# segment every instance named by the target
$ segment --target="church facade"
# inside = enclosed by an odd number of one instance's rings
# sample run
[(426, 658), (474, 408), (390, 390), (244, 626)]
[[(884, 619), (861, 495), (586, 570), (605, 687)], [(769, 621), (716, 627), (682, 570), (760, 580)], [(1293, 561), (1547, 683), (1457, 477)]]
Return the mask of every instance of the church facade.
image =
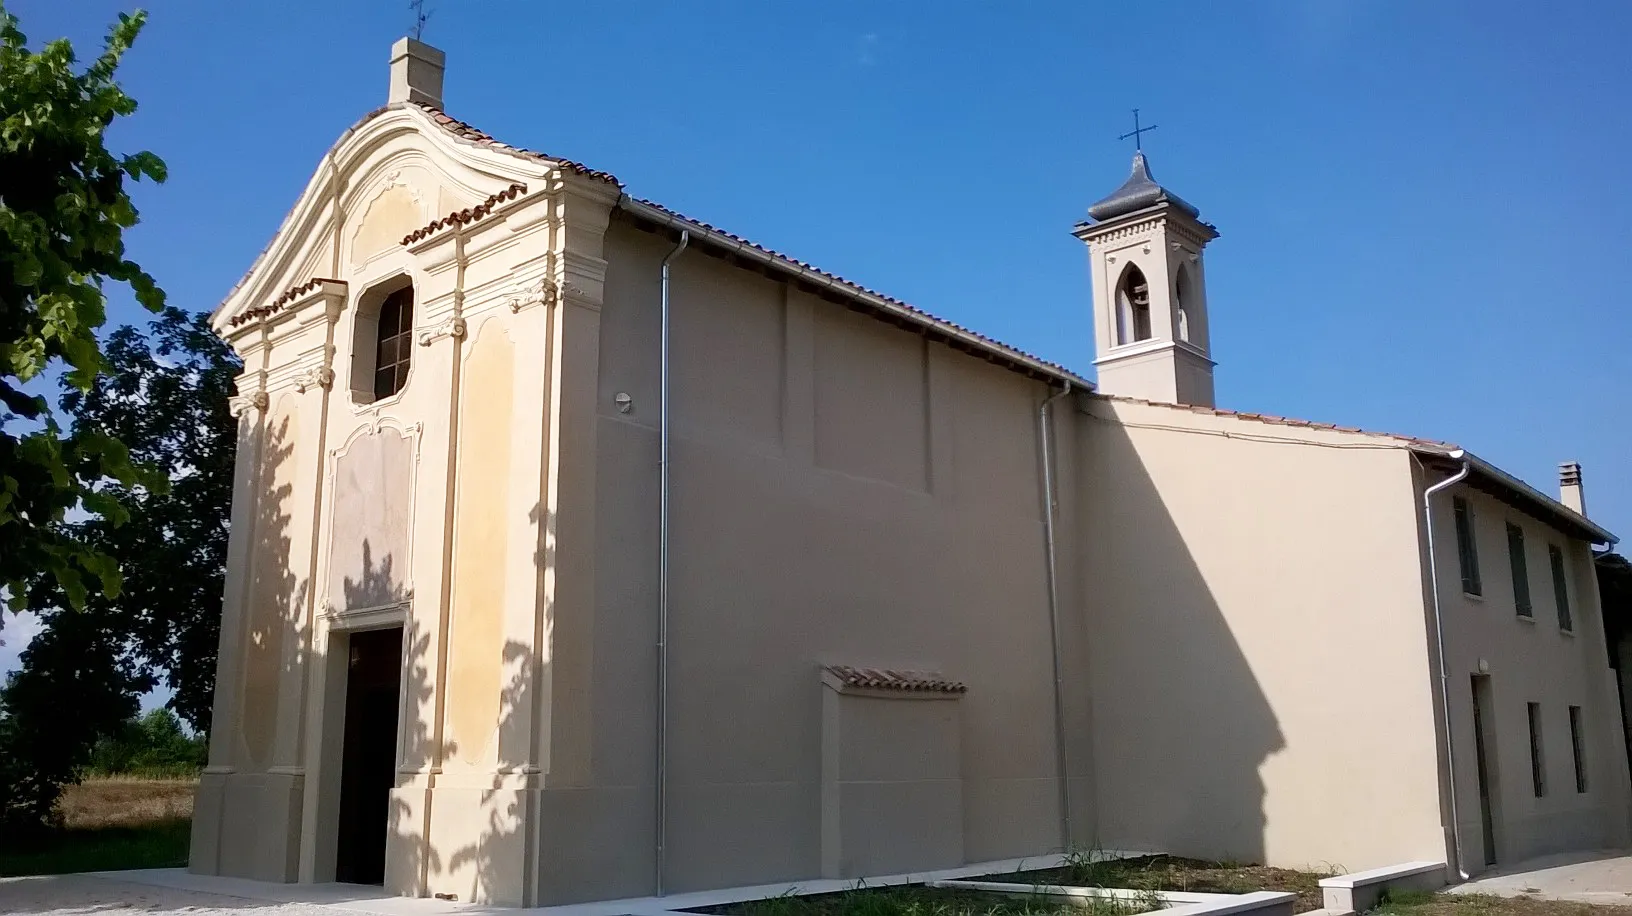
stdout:
[(1607, 654), (1590, 551), (1615, 539), (1585, 515), (1579, 468), (1570, 465), (1555, 499), (1452, 444), (1215, 408), (1204, 263), (1216, 230), (1151, 176), (1146, 160), (1076, 228), (1091, 266), (1098, 383), (626, 192), (612, 175), (506, 145), (441, 112), (442, 54), (406, 38), (393, 49), (390, 100), (331, 147), (274, 239), (213, 317), (246, 364), (233, 405), (241, 426), (210, 763), (197, 796), (191, 870), (277, 881), (382, 883), (399, 894), (532, 906), (824, 877), (863, 878), (1093, 846), (1351, 870), (1429, 858), (1467, 872), (1549, 851), (1626, 844), (1632, 815), (1620, 700)]

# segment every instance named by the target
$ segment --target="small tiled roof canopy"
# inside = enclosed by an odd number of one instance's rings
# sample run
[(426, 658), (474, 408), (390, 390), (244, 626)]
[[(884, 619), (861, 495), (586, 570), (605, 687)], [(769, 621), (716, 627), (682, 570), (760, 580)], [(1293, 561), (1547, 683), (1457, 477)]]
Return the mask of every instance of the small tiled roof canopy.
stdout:
[(845, 687), (917, 693), (963, 694), (969, 689), (964, 683), (948, 679), (937, 673), (905, 670), (870, 668), (860, 668), (842, 665), (828, 665), (823, 668)]
[(511, 200), (527, 192), (525, 184), (513, 183), (507, 188), (488, 197), (477, 205), (452, 212), (408, 234), (402, 241), (402, 245), (410, 245), (428, 237), (443, 228), (471, 223), (482, 219), (501, 203)]
[(316, 277), (284, 291), (270, 304), (249, 309), (231, 319), (230, 326), (237, 327), (256, 319), (275, 314), (292, 301), (326, 283), (333, 283), (345, 285), (345, 281)]

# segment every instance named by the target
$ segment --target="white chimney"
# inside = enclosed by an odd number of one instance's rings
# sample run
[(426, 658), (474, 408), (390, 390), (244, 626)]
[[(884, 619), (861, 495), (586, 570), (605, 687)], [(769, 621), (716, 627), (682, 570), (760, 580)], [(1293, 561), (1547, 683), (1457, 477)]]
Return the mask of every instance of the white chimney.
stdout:
[(414, 102), (441, 109), (446, 55), (440, 50), (412, 38), (404, 37), (394, 43), (391, 53), (389, 103)]
[(1567, 507), (1585, 517), (1585, 506), (1580, 463), (1571, 461), (1560, 464), (1560, 501)]

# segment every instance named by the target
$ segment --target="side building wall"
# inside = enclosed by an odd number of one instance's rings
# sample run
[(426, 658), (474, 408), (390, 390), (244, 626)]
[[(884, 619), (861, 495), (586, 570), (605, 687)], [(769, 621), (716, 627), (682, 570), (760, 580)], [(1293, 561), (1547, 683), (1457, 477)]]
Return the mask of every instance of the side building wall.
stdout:
[(1097, 398), (1088, 401), (1078, 438), (1087, 483), (1077, 491), (1088, 531), (1081, 573), (1096, 585), (1084, 609), (1090, 640), (1099, 844), (1297, 867), (1320, 866), (1354, 870), (1443, 855), (1431, 676), (1408, 452), (1368, 437), (1278, 426), (1164, 406)]
[[(673, 500), (664, 886), (670, 892), (821, 876), (859, 876), (1042, 853), (1063, 846), (1036, 411), (1048, 386), (710, 253), (696, 240), (673, 267)], [(652, 892), (654, 874), (658, 599), (659, 265), (676, 240), (616, 217), (607, 235), (608, 266), (601, 332), (597, 434), (594, 662), (591, 676), (593, 785), (544, 860), (555, 902)], [(957, 700), (873, 708), (905, 701), (849, 695), (824, 719), (824, 664), (937, 672), (968, 687)], [(1072, 682), (1067, 709), (1073, 828), (1092, 836), (1093, 795), (1082, 621), (1071, 619), (1063, 640)], [(1060, 493), (1081, 483), (1067, 449), (1061, 449)], [(1059, 525), (1063, 544), (1078, 543), (1074, 506), (1067, 502)], [(1080, 606), (1075, 578), (1062, 584), (1062, 605)]]
[[(1629, 838), (1629, 786), (1617, 684), (1609, 663), (1597, 586), (1589, 545), (1465, 482), (1435, 496), (1435, 541), (1444, 627), (1458, 807), (1466, 869), (1473, 872), (1559, 851), (1623, 847)], [(1454, 507), (1458, 498), (1468, 507), (1478, 574), (1477, 595), (1464, 592)], [(1473, 705), (1475, 677), (1484, 677), (1481, 718), (1493, 848), (1488, 847), (1481, 800)], [(1530, 617), (1520, 616), (1508, 526), (1520, 530)], [(1549, 546), (1560, 549), (1570, 628), (1560, 624)], [(1538, 795), (1533, 773), (1529, 706), (1536, 703), (1537, 749), (1541, 787)], [(1582, 784), (1578, 787), (1570, 707), (1578, 707)], [(1427, 476), (1428, 486), (1442, 476)]]

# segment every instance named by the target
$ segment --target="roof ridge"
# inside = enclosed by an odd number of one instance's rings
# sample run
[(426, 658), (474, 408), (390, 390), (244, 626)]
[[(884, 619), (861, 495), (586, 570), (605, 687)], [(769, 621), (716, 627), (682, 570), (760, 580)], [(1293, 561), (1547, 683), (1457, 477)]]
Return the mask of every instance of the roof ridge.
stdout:
[(1172, 403), (1095, 391), (1093, 397), (1109, 401), (1165, 408), (1202, 415), (1209, 415), (1271, 425), (1312, 429), (1396, 440), (1403, 444), (1442, 449), (1449, 451), (1460, 447), (1453, 443), (1398, 433), (1372, 430), (1298, 418), (1213, 407)]
[(736, 243), (825, 278), (853, 292), (879, 299), (930, 323), (952, 329), (989, 347), (1053, 370), (1062, 377), (1091, 389), (1092, 385), (1078, 373), (1060, 363), (1046, 359), (929, 312), (896, 297), (880, 292), (804, 261), (759, 244), (715, 225), (691, 217), (650, 200), (633, 197), (626, 192), (624, 196), (635, 204), (655, 210), (725, 237)]
[[(422, 102), (408, 101), (399, 104), (403, 107), (417, 108), (431, 117), (432, 121), (449, 134), (478, 146), (495, 150), (533, 161), (551, 164), (583, 176), (613, 184), (621, 188), (624, 184), (610, 173), (595, 169), (576, 161), (506, 144), (468, 123), (453, 117), (440, 108)], [(382, 109), (372, 113), (371, 117), (387, 109)]]

